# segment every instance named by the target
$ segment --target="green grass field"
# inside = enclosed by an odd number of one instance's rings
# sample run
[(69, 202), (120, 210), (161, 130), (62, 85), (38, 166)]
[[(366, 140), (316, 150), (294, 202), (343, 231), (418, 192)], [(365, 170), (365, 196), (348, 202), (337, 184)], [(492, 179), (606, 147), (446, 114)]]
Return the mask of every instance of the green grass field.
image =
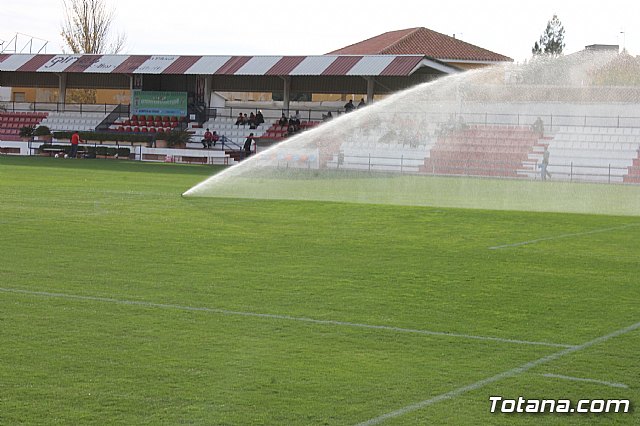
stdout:
[[(552, 424), (639, 424), (640, 382), (640, 221), (639, 217), (479, 210), (435, 207), (220, 198), (181, 198), (180, 194), (216, 171), (210, 167), (136, 163), (125, 161), (0, 157), (0, 424), (409, 425), (438, 424)], [(629, 414), (490, 414), (491, 395), (512, 399), (630, 399), (634, 408)]]

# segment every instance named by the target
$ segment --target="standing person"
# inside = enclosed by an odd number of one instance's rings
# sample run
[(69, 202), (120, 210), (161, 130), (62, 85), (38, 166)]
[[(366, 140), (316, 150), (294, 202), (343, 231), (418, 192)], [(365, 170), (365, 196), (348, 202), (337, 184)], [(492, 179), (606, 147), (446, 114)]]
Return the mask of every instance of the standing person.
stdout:
[(71, 141), (71, 145), (70, 158), (77, 158), (78, 146), (80, 142), (83, 142), (80, 137), (78, 132), (77, 130), (72, 134)]
[(243, 147), (245, 152), (245, 158), (249, 157), (251, 154), (251, 147), (253, 142), (253, 138), (254, 134), (252, 133), (250, 133), (248, 137), (246, 139)]
[(540, 166), (541, 168), (541, 179), (544, 181), (547, 177), (551, 178), (551, 174), (547, 170), (549, 162), (549, 157), (550, 155), (546, 145), (545, 144), (542, 161)]

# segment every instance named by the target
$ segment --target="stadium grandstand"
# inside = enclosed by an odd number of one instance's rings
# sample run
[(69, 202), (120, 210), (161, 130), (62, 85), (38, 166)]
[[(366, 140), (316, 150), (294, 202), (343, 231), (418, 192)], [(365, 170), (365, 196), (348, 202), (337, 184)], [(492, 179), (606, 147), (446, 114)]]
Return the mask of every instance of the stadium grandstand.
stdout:
[[(22, 129), (44, 126), (54, 132), (55, 142), (67, 143), (68, 131), (89, 132), (88, 143), (131, 148), (130, 157), (141, 160), (200, 162), (211, 164), (232, 164), (241, 159), (243, 141), (252, 133), (256, 142), (252, 149), (257, 152), (292, 134), (289, 126), (278, 119), (297, 116), (296, 132), (320, 125), (330, 113), (341, 115), (346, 99), (371, 101), (427, 81), (477, 68), (513, 62), (511, 58), (422, 27), (385, 33), (318, 56), (136, 55), (0, 54), (0, 87), (12, 87), (11, 99), (3, 102), (0, 117), (0, 152), (25, 155), (39, 152), (40, 143)], [(431, 114), (405, 123), (404, 132), (413, 130), (412, 143), (382, 140), (367, 133), (355, 134), (351, 140), (333, 143), (318, 167), (447, 175), (464, 175), (538, 179), (545, 149), (553, 160), (548, 169), (556, 179), (638, 183), (640, 179), (640, 118), (638, 90), (590, 87), (588, 97), (595, 102), (621, 101), (620, 111), (604, 111), (596, 106), (574, 118), (549, 101), (575, 105), (585, 98), (584, 88), (549, 86), (530, 91), (508, 72), (501, 72), (489, 103), (471, 89), (466, 91), (467, 100), (478, 102), (480, 109), (454, 115), (465, 123), (463, 128), (447, 122), (452, 118)], [(163, 148), (159, 142), (178, 130), (188, 133), (190, 138), (177, 149)], [(207, 128), (222, 137), (212, 150), (204, 150), (201, 141)], [(261, 112), (264, 123), (237, 123), (236, 116)], [(543, 117), (547, 127), (543, 134), (530, 127), (536, 115)], [(499, 98), (501, 94), (520, 103), (500, 112)], [(93, 102), (69, 102), (73, 91), (89, 94)], [(586, 51), (601, 50), (601, 44), (586, 47)], [(617, 51), (617, 45), (604, 50)]]

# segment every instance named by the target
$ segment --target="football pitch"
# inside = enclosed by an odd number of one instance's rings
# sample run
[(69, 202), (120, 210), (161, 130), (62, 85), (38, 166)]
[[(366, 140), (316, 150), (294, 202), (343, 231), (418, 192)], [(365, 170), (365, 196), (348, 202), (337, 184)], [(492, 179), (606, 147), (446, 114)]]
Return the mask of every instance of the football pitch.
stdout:
[[(640, 382), (640, 217), (576, 214), (241, 198), (184, 198), (179, 195), (218, 170), (210, 167), (100, 160), (0, 157), (0, 424), (390, 425), (639, 424)], [(511, 400), (630, 400), (628, 413), (490, 413), (492, 395)], [(610, 185), (608, 202), (624, 203), (630, 187)]]

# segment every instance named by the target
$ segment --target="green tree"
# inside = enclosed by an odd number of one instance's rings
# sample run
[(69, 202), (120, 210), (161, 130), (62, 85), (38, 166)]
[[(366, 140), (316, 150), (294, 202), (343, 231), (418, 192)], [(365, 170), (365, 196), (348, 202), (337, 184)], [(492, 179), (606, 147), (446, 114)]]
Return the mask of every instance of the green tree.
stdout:
[(531, 52), (535, 55), (541, 55), (558, 56), (562, 55), (565, 46), (564, 39), (565, 30), (561, 22), (555, 14), (554, 14), (552, 19), (548, 22), (545, 30), (538, 41), (535, 42)]

